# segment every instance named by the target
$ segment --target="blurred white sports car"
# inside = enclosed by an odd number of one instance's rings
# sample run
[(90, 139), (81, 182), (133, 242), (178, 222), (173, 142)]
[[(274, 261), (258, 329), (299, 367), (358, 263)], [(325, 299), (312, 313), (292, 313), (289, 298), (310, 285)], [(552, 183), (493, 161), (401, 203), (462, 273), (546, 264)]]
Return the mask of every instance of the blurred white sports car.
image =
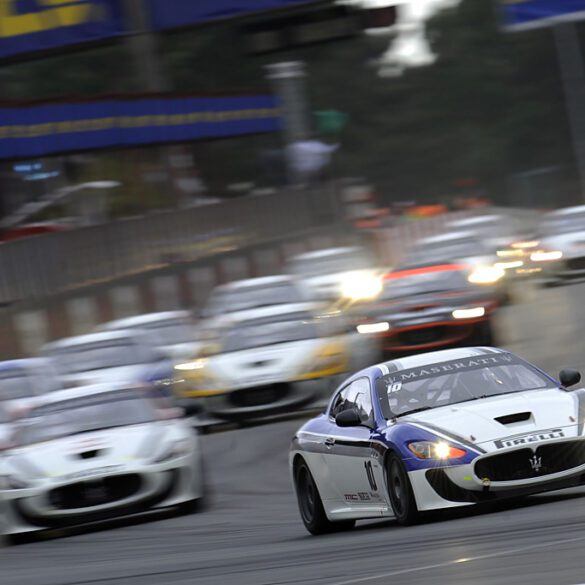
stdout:
[(45, 529), (88, 523), (145, 511), (150, 509), (174, 507), (181, 513), (193, 512), (203, 495), (200, 451), (196, 432), (182, 419), (177, 417), (176, 409), (161, 409), (139, 389), (125, 385), (105, 384), (58, 391), (43, 397), (17, 424), (13, 439), (15, 446), (4, 454), (0, 462), (0, 498), (2, 533), (9, 541), (16, 542)]

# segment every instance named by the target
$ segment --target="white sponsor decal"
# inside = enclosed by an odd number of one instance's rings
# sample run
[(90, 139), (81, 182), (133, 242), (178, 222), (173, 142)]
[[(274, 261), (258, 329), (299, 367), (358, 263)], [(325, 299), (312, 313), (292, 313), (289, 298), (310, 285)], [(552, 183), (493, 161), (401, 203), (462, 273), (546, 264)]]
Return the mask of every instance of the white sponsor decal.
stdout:
[(562, 438), (566, 436), (565, 435), (562, 429), (552, 429), (535, 433), (503, 439), (495, 441), (496, 448), (508, 448), (538, 442)]

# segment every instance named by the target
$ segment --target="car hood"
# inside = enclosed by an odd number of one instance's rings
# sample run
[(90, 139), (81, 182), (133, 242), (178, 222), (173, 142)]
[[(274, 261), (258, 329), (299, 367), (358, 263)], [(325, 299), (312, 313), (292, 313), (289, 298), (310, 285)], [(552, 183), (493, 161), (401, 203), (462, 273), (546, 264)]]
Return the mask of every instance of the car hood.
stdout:
[(316, 357), (320, 349), (326, 346), (332, 340), (322, 339), (310, 339), (267, 346), (221, 354), (212, 358), (208, 367), (211, 373), (231, 389), (241, 388), (280, 382), (290, 381), (317, 365)]
[(171, 433), (171, 425), (162, 420), (157, 422), (84, 433), (13, 449), (7, 455), (3, 464), (7, 472), (26, 480), (72, 481), (106, 473), (119, 473), (138, 462), (151, 460), (164, 448)]
[[(577, 436), (580, 404), (585, 408), (585, 390), (569, 392), (556, 388), (503, 395), (439, 408), (403, 417), (399, 420), (420, 425), (432, 432), (439, 432), (451, 437), (455, 440), (459, 438), (476, 445), (487, 451), (513, 446), (504, 439), (548, 432), (561, 429), (564, 437)], [(526, 420), (506, 424), (495, 419), (522, 413), (531, 413)]]

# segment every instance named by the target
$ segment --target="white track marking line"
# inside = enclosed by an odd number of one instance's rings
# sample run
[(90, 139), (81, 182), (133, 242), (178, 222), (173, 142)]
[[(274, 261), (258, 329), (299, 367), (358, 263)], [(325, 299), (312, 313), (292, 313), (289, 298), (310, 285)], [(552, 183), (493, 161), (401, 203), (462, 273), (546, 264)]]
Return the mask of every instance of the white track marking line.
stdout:
[(552, 546), (566, 544), (585, 540), (585, 536), (548, 542), (499, 552), (473, 556), (434, 564), (383, 573), (366, 577), (361, 577), (332, 583), (331, 585), (351, 585), (389, 577), (447, 567), (452, 565), (512, 555), (535, 549), (545, 548)]

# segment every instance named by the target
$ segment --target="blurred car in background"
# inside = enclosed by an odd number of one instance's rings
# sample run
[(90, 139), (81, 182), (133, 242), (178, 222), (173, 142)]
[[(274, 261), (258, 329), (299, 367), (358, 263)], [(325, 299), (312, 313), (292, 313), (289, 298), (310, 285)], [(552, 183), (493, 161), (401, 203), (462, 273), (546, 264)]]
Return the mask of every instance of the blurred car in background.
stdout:
[(405, 266), (389, 273), (385, 279), (383, 292), (377, 300), (359, 307), (359, 312), (356, 316), (357, 330), (361, 335), (374, 335), (380, 340), (384, 355), (388, 357), (460, 345), (493, 345), (494, 340), (491, 319), (498, 305), (498, 299), (493, 290), (468, 282), (468, 266), (456, 264), (434, 265), (425, 266)]
[(197, 340), (195, 322), (190, 311), (166, 311), (139, 315), (120, 319), (108, 322), (99, 326), (97, 331), (132, 330), (141, 330), (145, 332), (152, 338), (152, 342), (159, 350), (172, 359), (185, 359), (193, 355), (202, 343)]
[(9, 410), (7, 410), (3, 404), (0, 404), (0, 451), (3, 451), (13, 446), (14, 424), (16, 416), (11, 414)]
[(201, 454), (196, 433), (183, 419), (169, 417), (135, 388), (118, 384), (106, 384), (63, 390), (46, 395), (17, 423), (14, 437), (15, 445), (0, 461), (0, 497), (2, 533), (9, 541), (17, 542), (25, 536), (46, 529), (88, 523), (158, 508), (176, 508), (179, 513), (193, 512), (203, 495)]
[(577, 206), (557, 210), (545, 215), (538, 229), (530, 256), (533, 265), (540, 269), (539, 277), (546, 284), (552, 285), (573, 279), (585, 278), (585, 206)]
[(287, 271), (297, 279), (307, 297), (314, 300), (355, 302), (369, 300), (378, 296), (382, 288), (381, 277), (383, 272), (369, 252), (365, 249), (360, 247), (338, 247), (318, 250), (297, 255), (290, 260)]
[[(206, 412), (220, 418), (231, 419), (256, 418), (282, 412), (301, 406), (328, 391), (328, 381), (350, 370), (356, 356), (352, 355), (351, 343), (343, 317), (317, 314), (313, 304), (301, 303), (260, 308), (235, 314), (218, 335), (217, 344), (209, 349), (204, 356), (176, 366), (175, 394), (179, 403), (187, 408), (198, 402)], [(360, 349), (362, 353), (374, 344), (362, 343)], [(362, 362), (370, 363), (364, 355)]]
[(496, 291), (503, 302), (509, 298), (508, 283), (505, 269), (499, 265), (496, 253), (479, 237), (475, 233), (467, 231), (446, 233), (422, 239), (415, 243), (412, 249), (406, 256), (403, 264), (410, 266), (429, 266), (433, 264), (439, 266), (451, 263), (464, 264), (469, 269), (468, 279), (470, 283), (480, 285)]
[(17, 414), (29, 406), (31, 399), (61, 389), (62, 385), (57, 371), (52, 360), (44, 358), (25, 358), (0, 362), (0, 404), (9, 412)]
[(138, 330), (116, 330), (99, 332), (67, 338), (45, 345), (42, 349), (43, 354), (53, 360), (64, 384), (68, 386), (112, 382), (150, 382), (156, 384), (167, 384), (172, 378), (173, 366), (172, 361), (153, 345), (148, 334)]

